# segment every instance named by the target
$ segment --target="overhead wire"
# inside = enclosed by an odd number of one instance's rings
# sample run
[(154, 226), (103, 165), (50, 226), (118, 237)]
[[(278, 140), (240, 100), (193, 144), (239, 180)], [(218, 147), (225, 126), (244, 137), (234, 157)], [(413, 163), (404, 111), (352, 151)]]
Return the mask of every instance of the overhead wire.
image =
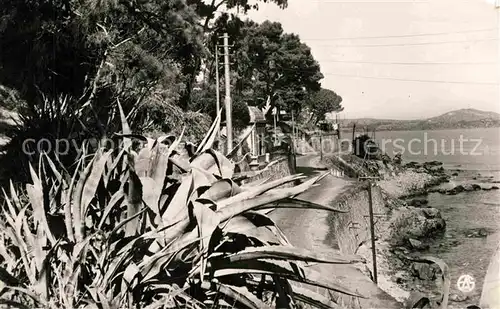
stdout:
[(498, 83), (492, 82), (484, 82), (462, 81), (450, 81), (436, 80), (414, 79), (395, 78), (389, 77), (373, 76), (355, 75), (336, 73), (331, 73), (325, 72), (327, 73), (322, 73), (323, 75), (347, 77), (358, 78), (372, 79), (389, 80), (400, 81), (411, 82), (434, 83), (456, 84), (460, 84), (481, 85), (498, 86)]
[[(369, 76), (352, 74), (348, 74), (325, 72), (321, 72), (323, 75), (344, 77), (355, 78), (369, 79), (388, 80), (407, 82), (435, 83), (452, 84), (462, 84), (477, 85), (496, 86), (500, 85), (496, 82), (486, 82), (464, 81), (455, 81), (437, 80), (417, 79), (399, 78), (395, 77), (375, 76)], [(280, 68), (280, 70), (288, 71), (293, 72), (302, 71), (306, 71), (308, 70), (300, 69)]]
[(484, 32), (496, 30), (499, 28), (488, 28), (484, 29), (476, 29), (457, 31), (444, 32), (428, 33), (422, 33), (408, 34), (396, 35), (374, 36), (369, 36), (347, 37), (341, 37), (324, 39), (316, 38), (301, 38), (302, 40), (311, 41), (324, 41), (347, 40), (376, 39), (395, 38), (415, 37), (428, 36), (434, 36), (441, 35), (456, 34), (467, 33)]
[(490, 41), (497, 41), (499, 38), (487, 38), (485, 39), (464, 40), (458, 41), (446, 41), (430, 42), (408, 43), (381, 44), (370, 44), (348, 45), (343, 45), (325, 44), (321, 44), (318, 46), (329, 47), (351, 48), (366, 47), (396, 47), (409, 46), (432, 45), (448, 44), (465, 43), (472, 43)]
[(343, 60), (321, 59), (315, 59), (321, 63), (331, 63), (354, 64), (364, 64), (387, 65), (412, 65), (410, 66), (417, 65), (487, 65), (496, 64), (496, 62), (439, 62), (386, 62), (364, 61), (347, 61)]

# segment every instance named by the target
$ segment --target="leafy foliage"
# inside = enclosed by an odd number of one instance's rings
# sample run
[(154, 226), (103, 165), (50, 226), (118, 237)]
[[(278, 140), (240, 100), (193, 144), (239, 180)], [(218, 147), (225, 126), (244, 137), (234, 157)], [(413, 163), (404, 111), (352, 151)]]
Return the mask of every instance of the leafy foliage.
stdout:
[[(8, 128), (7, 136), (11, 138), (6, 145), (0, 146), (0, 151), (5, 152), (0, 158), (1, 171), (0, 176), (0, 184), (6, 185), (10, 179), (16, 184), (28, 182), (30, 178), (29, 164), (38, 164), (42, 150), (53, 160), (59, 161), (71, 174), (75, 168), (74, 162), (79, 159), (82, 149), (84, 140), (89, 142), (85, 145), (90, 153), (95, 152), (100, 140), (112, 138), (115, 131), (119, 130), (120, 122), (120, 113), (117, 103), (107, 107), (107, 113), (101, 111), (101, 115), (96, 116), (96, 110), (79, 104), (73, 99), (61, 96), (55, 99), (45, 98), (40, 104), (30, 105), (21, 109), (19, 120)], [(146, 110), (138, 107), (123, 111), (129, 120), (130, 126), (141, 132), (147, 131), (149, 136), (160, 136), (165, 134), (160, 132), (171, 132), (176, 135), (182, 133), (182, 127), (186, 127), (184, 137), (188, 140), (196, 142), (202, 140), (212, 121), (206, 115), (194, 112), (184, 112), (177, 106), (165, 103), (160, 106), (156, 103)], [(17, 162), (13, 166), (10, 162)]]
[(197, 23), (199, 17), (193, 9), (182, 0), (123, 1), (109, 0), (61, 0), (51, 1), (5, 0), (0, 8), (0, 39), (4, 42), (2, 48), (0, 84), (20, 90), (22, 98), (29, 104), (42, 106), (44, 102), (39, 93), (44, 93), (50, 101), (63, 96), (69, 96), (75, 110), (84, 107), (94, 109), (93, 115), (103, 122), (118, 99), (127, 111), (134, 109), (140, 112), (153, 107), (177, 104), (187, 78), (183, 73), (185, 67), (190, 66), (196, 56), (204, 53), (202, 30)]
[[(85, 106), (94, 120), (86, 126), (96, 125), (103, 136), (108, 118), (118, 99), (126, 112), (133, 111), (132, 116), (138, 118), (132, 125), (143, 125), (146, 118), (156, 121), (155, 127), (162, 126), (161, 120), (175, 105), (184, 111), (193, 105), (193, 92), (198, 74), (207, 68), (214, 73), (213, 56), (208, 52), (223, 31), (229, 32), (232, 41), (236, 43), (234, 58), (237, 62), (234, 67), (234, 100), (254, 105), (263, 105), (268, 96), (272, 96), (272, 103), (287, 108), (298, 108), (309, 92), (319, 90), (319, 81), (322, 77), (318, 64), (313, 58), (309, 48), (294, 35), (284, 33), (280, 23), (265, 22), (261, 25), (224, 14), (216, 20), (214, 13), (220, 8), (258, 9), (258, 4), (252, 4), (245, 0), (221, 0), (208, 3), (197, 0), (154, 0), (150, 1), (84, 0), (29, 1), (5, 0), (0, 8), (0, 38), (4, 43), (1, 60), (0, 84), (19, 91), (20, 97), (31, 106), (44, 106), (45, 99), (52, 100), (67, 96), (75, 111)], [(284, 9), (287, 4), (286, 0), (260, 1), (272, 2)], [(152, 110), (154, 115), (146, 115)], [(44, 92), (46, 99), (39, 94)]]
[[(293, 199), (296, 195), (313, 186), (322, 176), (310, 179), (295, 187), (277, 188), (303, 178), (300, 174), (254, 185), (239, 186), (233, 179), (245, 179), (245, 173), (233, 174), (234, 164), (230, 159), (211, 149), (220, 120), (220, 114), (199, 146), (188, 157), (177, 152), (182, 137), (164, 136), (154, 139), (133, 135), (120, 107), (123, 130), (120, 147), (113, 149), (102, 147), (93, 155), (84, 154), (79, 158), (74, 174), (67, 171), (57, 162), (42, 154), (36, 170), (30, 166), (31, 184), (26, 184), (25, 194), (15, 190), (12, 184), (6, 198), (6, 207), (0, 225), (4, 232), (0, 236), (0, 260), (1, 302), (17, 308), (160, 308), (210, 308), (222, 306), (235, 306), (243, 308), (295, 308), (298, 298), (320, 308), (333, 305), (331, 301), (314, 292), (290, 285), (290, 281), (306, 283), (354, 296), (362, 296), (338, 284), (332, 277), (322, 278), (319, 274), (304, 266), (304, 262), (317, 262), (346, 264), (359, 259), (354, 256), (343, 256), (335, 252), (324, 254), (293, 247), (273, 221), (265, 214), (267, 209), (277, 207), (303, 207), (339, 211), (334, 208)], [(144, 142), (144, 147), (134, 152), (132, 138)]]
[(234, 16), (231, 18), (227, 15), (222, 15), (216, 22), (218, 31), (212, 36), (212, 44), (214, 44), (223, 31), (227, 31), (234, 46), (232, 50), (234, 62), (231, 68), (234, 72), (232, 76), (233, 89), (232, 95), (242, 97), (249, 105), (264, 106), (270, 96), (272, 105), (287, 110), (299, 110), (308, 95), (320, 90), (320, 80), (324, 77), (321, 73), (319, 64), (313, 57), (310, 49), (306, 44), (302, 43), (297, 35), (285, 33), (280, 23), (266, 21), (261, 24), (248, 20), (243, 21)]
[[(258, 10), (258, 2), (269, 3), (274, 3), (283, 9), (287, 7), (288, 0), (258, 0), (257, 3), (251, 3), (247, 0), (212, 0), (210, 3), (203, 0), (187, 0), (187, 3), (195, 8), (201, 22), (200, 26), (201, 26), (205, 35), (214, 37), (214, 33), (221, 31), (220, 25), (217, 21), (215, 12), (220, 12), (220, 9), (237, 9), (239, 13), (246, 13), (252, 9)], [(180, 105), (184, 107), (189, 105), (191, 101), (191, 96), (192, 92), (196, 86), (196, 77), (202, 67), (202, 63), (207, 64), (214, 61), (208, 57), (202, 57), (199, 55), (194, 55), (194, 61), (190, 64), (192, 65), (184, 70), (184, 73), (191, 77), (187, 79), (186, 88), (180, 101)], [(210, 39), (208, 49), (212, 50), (213, 43)], [(228, 16), (224, 12), (223, 16)]]
[[(199, 111), (210, 116), (215, 119), (217, 115), (216, 104), (216, 90), (214, 86), (210, 85), (202, 85), (202, 88), (193, 91), (191, 103), (189, 108), (195, 111)], [(247, 127), (250, 121), (250, 117), (247, 105), (242, 96), (232, 96), (233, 128), (238, 131)], [(220, 120), (225, 121), (225, 107), (223, 94), (221, 97), (220, 105), (223, 110)]]
[[(259, 8), (258, 3), (251, 4), (248, 0), (220, 0), (218, 1), (214, 0), (210, 3), (207, 3), (201, 0), (188, 0), (189, 4), (195, 5), (198, 15), (203, 19), (203, 26), (205, 31), (210, 31), (210, 23), (215, 17), (215, 13), (219, 8), (224, 7), (228, 9), (232, 9), (237, 8), (239, 12), (246, 13), (250, 10)], [(271, 2), (276, 4), (282, 9), (286, 8), (288, 4), (288, 0), (260, 0), (260, 2), (268, 3)]]
[(319, 91), (314, 93), (309, 96), (307, 105), (313, 114), (314, 123), (316, 124), (320, 121), (325, 120), (325, 114), (333, 112), (339, 112), (343, 110), (342, 104), (342, 97), (337, 94), (333, 91), (322, 87)]
[[(70, 168), (78, 156), (77, 151), (83, 140), (99, 136), (99, 132), (94, 128), (98, 126), (90, 126), (94, 130), (90, 130), (82, 123), (95, 124), (93, 116), (76, 109), (69, 97), (62, 97), (52, 100), (45, 97), (41, 104), (29, 105), (20, 108), (19, 118), (6, 133), (10, 139), (7, 144), (1, 146), (0, 148), (4, 153), (0, 158), (0, 166), (2, 166), (1, 181), (2, 185), (8, 184), (11, 179), (15, 184), (27, 182), (30, 178), (29, 163), (35, 163), (39, 161), (41, 151), (52, 153), (57, 150), (60, 154), (58, 158), (65, 168)], [(11, 162), (17, 162), (13, 166)]]

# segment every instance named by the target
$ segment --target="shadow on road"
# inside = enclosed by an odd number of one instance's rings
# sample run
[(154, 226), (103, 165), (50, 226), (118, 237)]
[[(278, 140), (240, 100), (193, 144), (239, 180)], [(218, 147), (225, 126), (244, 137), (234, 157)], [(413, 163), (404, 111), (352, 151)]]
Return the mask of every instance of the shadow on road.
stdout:
[(297, 166), (296, 171), (297, 173), (301, 173), (305, 175), (306, 176), (313, 176), (317, 174), (321, 173), (327, 170), (326, 168), (322, 168), (305, 166)]

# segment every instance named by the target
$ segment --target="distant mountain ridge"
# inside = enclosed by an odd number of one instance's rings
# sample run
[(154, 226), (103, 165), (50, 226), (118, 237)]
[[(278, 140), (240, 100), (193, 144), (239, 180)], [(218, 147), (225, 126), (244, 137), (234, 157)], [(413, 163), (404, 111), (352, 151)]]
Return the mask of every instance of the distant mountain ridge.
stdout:
[(500, 119), (500, 114), (495, 112), (484, 111), (468, 108), (470, 109), (462, 109), (449, 112), (436, 117), (433, 117), (426, 120), (430, 121), (441, 122), (455, 123), (463, 121), (469, 122), (470, 121), (477, 121), (485, 119)]
[(468, 108), (448, 112), (441, 115), (425, 119), (417, 120), (402, 120), (380, 119), (366, 118), (341, 120), (341, 127), (346, 130), (351, 129), (354, 123), (360, 128), (364, 127), (370, 130), (376, 129), (380, 131), (385, 130), (433, 130), (442, 129), (475, 128), (500, 127), (500, 114), (495, 112), (478, 110), (476, 109)]

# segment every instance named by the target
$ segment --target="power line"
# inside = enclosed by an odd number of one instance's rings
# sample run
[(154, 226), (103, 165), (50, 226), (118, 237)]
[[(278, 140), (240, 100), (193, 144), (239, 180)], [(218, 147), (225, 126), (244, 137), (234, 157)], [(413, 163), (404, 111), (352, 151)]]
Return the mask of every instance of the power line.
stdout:
[(398, 38), (411, 37), (431, 36), (442, 35), (455, 34), (466, 33), (483, 32), (497, 30), (497, 28), (490, 28), (486, 29), (482, 29), (470, 30), (458, 31), (448, 32), (432, 33), (410, 34), (400, 35), (378, 36), (370, 36), (352, 37), (336, 38), (324, 39), (314, 38), (306, 39), (302, 38), (302, 40), (311, 41), (324, 41), (347, 40), (370, 39)]
[(354, 61), (332, 60), (327, 60), (329, 59), (322, 60), (318, 60), (318, 62), (323, 63), (336, 63), (359, 64), (365, 64), (388, 65), (487, 65), (496, 64), (496, 62), (382, 62), (360, 61)]
[(469, 40), (455, 41), (447, 41), (433, 42), (411, 43), (389, 44), (375, 44), (353, 45), (338, 45), (326, 44), (322, 44), (319, 46), (330, 47), (340, 47), (344, 48), (361, 47), (390, 47), (409, 46), (432, 45), (448, 44), (463, 43), (472, 43), (488, 41), (496, 41), (499, 39), (497, 38), (488, 38), (486, 39)]
[(367, 76), (353, 75), (344, 74), (330, 73), (323, 73), (323, 75), (328, 75), (345, 77), (360, 78), (374, 79), (387, 80), (403, 81), (410, 82), (436, 83), (457, 84), (463, 84), (486, 85), (493, 85), (498, 86), (498, 83), (488, 82), (474, 82), (456, 81), (452, 81), (432, 80), (410, 79), (395, 78), (385, 77)]
[[(391, 80), (400, 81), (413, 82), (434, 83), (457, 84), (462, 84), (485, 85), (490, 85), (499, 86), (499, 83), (491, 82), (477, 82), (469, 81), (471, 82), (461, 81), (450, 81), (434, 80), (412, 79), (397, 78), (387, 77), (367, 76), (357, 75), (342, 74), (336, 73), (320, 72), (325, 76), (338, 76), (342, 77), (363, 78), (370, 79)], [(310, 70), (304, 69), (298, 69), (286, 68), (280, 67), (280, 70), (294, 72), (301, 71), (305, 72)]]

